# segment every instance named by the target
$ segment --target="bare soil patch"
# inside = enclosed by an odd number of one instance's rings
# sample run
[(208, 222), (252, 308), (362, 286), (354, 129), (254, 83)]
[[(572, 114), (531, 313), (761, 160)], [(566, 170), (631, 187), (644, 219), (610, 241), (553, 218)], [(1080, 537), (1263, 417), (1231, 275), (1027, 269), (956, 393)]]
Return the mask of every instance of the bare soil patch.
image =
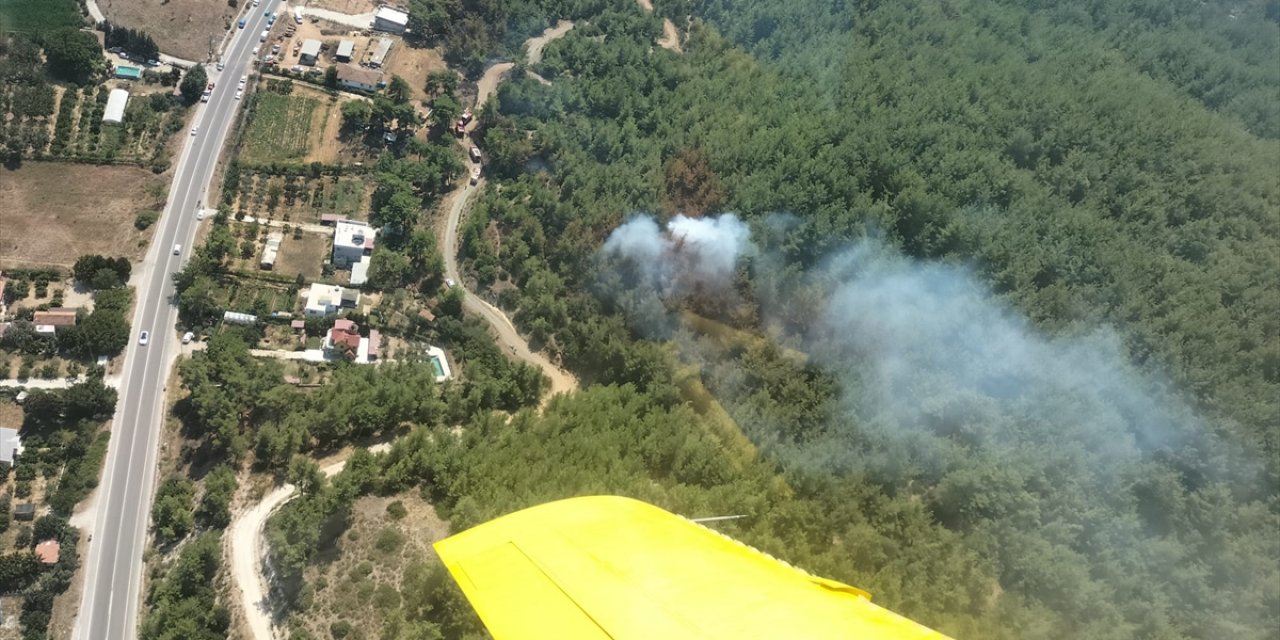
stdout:
[(323, 262), (330, 252), (330, 238), (314, 233), (303, 233), (300, 238), (287, 233), (282, 242), (274, 269), (276, 273), (292, 276), (301, 273), (308, 282), (318, 279), (321, 275)]
[(152, 36), (162, 52), (180, 58), (199, 62), (207, 59), (211, 37), (215, 48), (230, 27), (237, 10), (232, 8), (224, 1), (196, 0), (98, 0), (98, 5), (108, 20), (117, 25), (143, 30)]
[(416, 101), (425, 100), (427, 96), (424, 89), (426, 80), (429, 73), (446, 69), (441, 50), (437, 48), (413, 48), (398, 42), (393, 48), (388, 60), (384, 67), (386, 74), (385, 78), (389, 83), (391, 75), (398, 75), (407, 81), (412, 90), (411, 99)]
[(308, 4), (309, 7), (325, 9), (348, 14), (360, 14), (375, 11), (380, 3), (378, 0), (312, 0)]
[(0, 269), (40, 265), (71, 267), (78, 256), (92, 253), (141, 259), (152, 231), (137, 231), (133, 224), (136, 212), (148, 203), (147, 187), (165, 180), (139, 167), (29, 162), (16, 170), (0, 170), (0, 258)]

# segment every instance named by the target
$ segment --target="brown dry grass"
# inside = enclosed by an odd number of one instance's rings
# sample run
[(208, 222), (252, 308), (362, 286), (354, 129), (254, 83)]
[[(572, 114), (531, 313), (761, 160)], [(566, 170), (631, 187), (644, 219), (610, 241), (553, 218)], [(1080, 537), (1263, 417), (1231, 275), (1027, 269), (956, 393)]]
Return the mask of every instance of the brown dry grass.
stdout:
[(285, 275), (292, 276), (301, 273), (308, 282), (321, 277), (322, 263), (331, 251), (330, 238), (323, 235), (312, 233), (303, 233), (300, 238), (296, 238), (291, 234), (287, 234), (282, 242), (273, 271)]
[(427, 98), (424, 88), (426, 79), (429, 73), (446, 69), (441, 50), (436, 48), (412, 48), (401, 42), (397, 42), (384, 66), (385, 78), (389, 83), (392, 75), (398, 75), (407, 81), (412, 90), (412, 100), (416, 102)]
[(206, 0), (98, 0), (98, 5), (108, 20), (117, 25), (143, 30), (153, 37), (162, 52), (184, 59), (200, 62), (206, 59), (209, 47), (209, 38), (213, 38), (215, 49), (231, 25), (232, 17), (237, 15), (237, 10), (230, 7), (226, 1)]
[(8, 402), (0, 402), (0, 426), (13, 428), (17, 428), (23, 423), (24, 415), (22, 407), (14, 403)]
[(312, 0), (309, 4), (309, 6), (335, 11), (348, 14), (361, 14), (376, 10), (379, 3), (379, 0)]
[(155, 224), (146, 232), (137, 231), (133, 225), (136, 211), (148, 203), (147, 187), (163, 179), (139, 167), (29, 162), (16, 170), (0, 170), (0, 269), (40, 265), (70, 267), (81, 254), (125, 256), (136, 262), (142, 255)]

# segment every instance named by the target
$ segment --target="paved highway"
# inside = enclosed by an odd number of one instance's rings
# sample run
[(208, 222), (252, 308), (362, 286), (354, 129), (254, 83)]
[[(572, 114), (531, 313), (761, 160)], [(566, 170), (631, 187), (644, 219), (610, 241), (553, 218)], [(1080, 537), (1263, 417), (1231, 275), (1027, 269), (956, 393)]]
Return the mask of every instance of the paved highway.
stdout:
[[(96, 502), (96, 520), (87, 550), (85, 586), (73, 637), (79, 640), (130, 640), (137, 636), (138, 610), (142, 595), (142, 554), (148, 541), (149, 513), (155, 482), (157, 449), (164, 423), (164, 387), (177, 350), (175, 327), (177, 311), (173, 303), (172, 273), (180, 270), (190, 252), (198, 225), (195, 216), (197, 203), (211, 200), (205, 195), (224, 142), (242, 102), (233, 99), (239, 77), (248, 72), (251, 52), (267, 22), (263, 10), (279, 7), (279, 0), (267, 0), (260, 6), (246, 8), (247, 27), (234, 33), (222, 56), (227, 69), (219, 74), (212, 65), (206, 69), (217, 85), (208, 104), (198, 105), (194, 121), (199, 133), (182, 132), (187, 141), (177, 162), (167, 204), (146, 259), (132, 326), (132, 341), (126, 357), (107, 461)], [(137, 344), (140, 331), (148, 331), (151, 336), (148, 346)], [(174, 245), (182, 245), (181, 255), (174, 255)]]

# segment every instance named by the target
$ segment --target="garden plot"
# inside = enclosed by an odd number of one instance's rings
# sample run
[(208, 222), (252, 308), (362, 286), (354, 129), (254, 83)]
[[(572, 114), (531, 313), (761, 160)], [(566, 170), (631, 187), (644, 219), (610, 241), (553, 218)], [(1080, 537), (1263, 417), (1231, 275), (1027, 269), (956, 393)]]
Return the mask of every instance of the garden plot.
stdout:
[[(307, 155), (313, 122), (322, 103), (319, 98), (300, 95), (283, 95), (269, 91), (263, 91), (255, 96), (249, 124), (243, 138), (239, 159), (246, 163), (268, 163), (282, 161), (300, 161)], [(320, 109), (319, 117), (324, 118), (327, 112)]]
[(277, 311), (293, 312), (298, 302), (297, 296), (286, 285), (237, 276), (220, 289), (226, 296), (224, 307), (228, 310), (263, 316), (267, 316)]
[(305, 281), (309, 283), (321, 278), (323, 262), (329, 257), (331, 250), (331, 238), (325, 234), (305, 233), (286, 234), (280, 248), (274, 270), (278, 274), (289, 276), (302, 275)]
[(240, 177), (235, 198), (231, 206), (232, 211), (257, 218), (277, 220), (294, 224), (319, 224), (323, 214), (334, 214), (353, 219), (366, 219), (371, 200), (372, 189), (365, 177), (358, 175), (350, 176), (272, 175), (261, 172), (245, 172)]

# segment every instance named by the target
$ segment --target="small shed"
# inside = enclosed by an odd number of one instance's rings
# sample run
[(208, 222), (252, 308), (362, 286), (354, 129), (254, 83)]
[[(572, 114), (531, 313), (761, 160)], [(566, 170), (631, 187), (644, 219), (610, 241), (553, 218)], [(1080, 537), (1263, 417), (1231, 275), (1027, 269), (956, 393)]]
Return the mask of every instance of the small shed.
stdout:
[(36, 512), (36, 505), (32, 503), (24, 503), (16, 506), (14, 512), (14, 518), (17, 520), (22, 520), (29, 521), (34, 519)]
[(393, 41), (389, 38), (378, 38), (378, 39), (368, 53), (367, 65), (373, 68), (380, 68), (384, 65), (393, 45)]
[(335, 60), (339, 62), (350, 62), (352, 56), (354, 51), (354, 42), (350, 40), (341, 40), (335, 52)]
[(321, 48), (321, 41), (313, 39), (305, 39), (302, 44), (299, 55), (299, 64), (313, 66), (316, 64)]
[(122, 123), (129, 97), (129, 91), (122, 89), (113, 89), (109, 95), (108, 100), (103, 112), (103, 123), (108, 124), (117, 124)]

